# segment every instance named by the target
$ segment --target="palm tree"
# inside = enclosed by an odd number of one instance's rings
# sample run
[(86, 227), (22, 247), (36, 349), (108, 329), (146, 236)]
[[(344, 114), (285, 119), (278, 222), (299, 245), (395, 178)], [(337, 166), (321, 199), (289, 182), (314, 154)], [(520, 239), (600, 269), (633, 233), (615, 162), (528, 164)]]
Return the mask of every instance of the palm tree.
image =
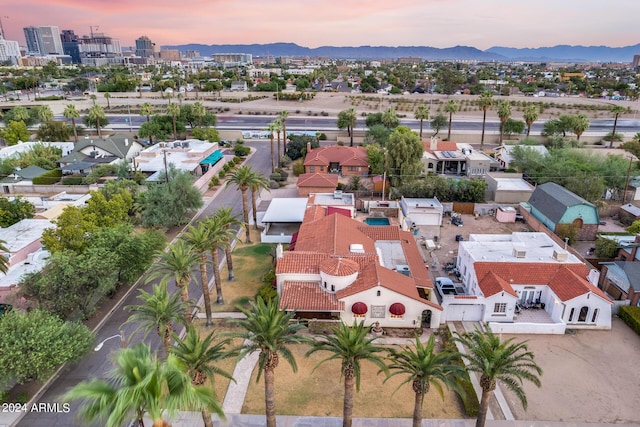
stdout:
[(95, 123), (98, 136), (98, 138), (102, 138), (101, 133), (101, 126), (100, 124), (102, 120), (106, 119), (105, 113), (102, 107), (94, 104), (89, 110), (87, 115), (89, 122)]
[(508, 101), (501, 101), (498, 106), (498, 109), (497, 113), (500, 120), (500, 137), (499, 142), (501, 145), (503, 141), (504, 129), (505, 125), (512, 113), (511, 106)]
[[(9, 266), (9, 260), (8, 258), (4, 256), (0, 256), (0, 272), (5, 273), (5, 275), (8, 270)], [(6, 241), (2, 240), (0, 240), (0, 252), (7, 253), (9, 252), (9, 250), (6, 246)]]
[(107, 101), (107, 109), (110, 109), (110, 100), (111, 96), (109, 92), (105, 92), (104, 95), (104, 97)]
[(201, 283), (205, 308), (206, 320), (206, 326), (212, 326), (211, 301), (207, 268), (208, 260), (207, 256), (209, 249), (209, 234), (208, 229), (202, 222), (196, 227), (190, 224), (187, 231), (183, 236), (186, 243), (191, 247), (192, 251), (196, 254), (200, 268)]
[(232, 334), (232, 336), (244, 339), (240, 352), (240, 358), (259, 350), (257, 382), (264, 372), (266, 419), (266, 427), (276, 427), (275, 388), (275, 369), (278, 365), (280, 356), (286, 360), (296, 373), (297, 365), (289, 345), (303, 342), (303, 337), (296, 333), (305, 326), (298, 324), (290, 323), (296, 313), (279, 310), (279, 298), (274, 298), (267, 302), (259, 295), (256, 302), (250, 301), (250, 308), (237, 307), (246, 315), (246, 319), (228, 319), (245, 331)]
[[(235, 227), (240, 228), (244, 228), (244, 223), (238, 219), (238, 217), (232, 214), (232, 207), (223, 206), (214, 213), (215, 219), (226, 228), (234, 231), (234, 237), (235, 235)], [(228, 280), (231, 281), (235, 280), (233, 269), (233, 264), (231, 246), (232, 240), (230, 240), (227, 245), (224, 245), (226, 262), (227, 262), (228, 276)]]
[(208, 218), (204, 225), (207, 230), (209, 249), (211, 255), (214, 278), (214, 281), (216, 288), (217, 295), (216, 304), (224, 304), (224, 301), (222, 292), (220, 268), (219, 251), (225, 248), (231, 244), (232, 240), (237, 238), (235, 232), (220, 221), (217, 217), (215, 216)]
[(271, 171), (272, 175), (275, 171), (274, 152), (274, 132), (276, 132), (277, 125), (276, 125), (275, 121), (270, 123), (268, 129), (270, 138), (270, 142), (271, 164)]
[(457, 113), (459, 109), (459, 104), (453, 99), (449, 99), (445, 105), (444, 110), (445, 112), (449, 113), (449, 117), (448, 132), (447, 140), (450, 140), (451, 138), (452, 118), (453, 114)]
[(245, 243), (250, 244), (251, 242), (250, 238), (249, 219), (249, 210), (247, 196), (247, 191), (249, 190), (251, 182), (254, 180), (254, 172), (250, 166), (241, 166), (230, 174), (227, 179), (226, 186), (235, 185), (237, 189), (241, 191), (243, 211), (243, 219), (245, 226)]
[(39, 119), (43, 122), (47, 122), (52, 121), (54, 117), (53, 113), (51, 109), (48, 105), (42, 105), (38, 107), (37, 111)]
[(424, 398), (433, 385), (442, 397), (443, 393), (442, 385), (454, 389), (458, 388), (456, 379), (464, 372), (462, 368), (454, 363), (457, 354), (444, 350), (436, 353), (434, 335), (431, 335), (425, 345), (416, 337), (415, 347), (405, 346), (399, 352), (392, 349), (389, 356), (392, 362), (387, 367), (392, 373), (385, 381), (396, 375), (403, 375), (407, 377), (399, 386), (411, 383), (415, 396), (415, 403), (413, 417), (413, 427), (420, 427), (422, 423), (422, 417)]
[(94, 106), (96, 105), (97, 96), (95, 94), (91, 94), (90, 96), (90, 100), (91, 99)]
[(252, 211), (253, 218), (254, 224), (254, 229), (258, 231), (257, 218), (257, 198), (261, 190), (265, 189), (270, 192), (269, 180), (265, 176), (260, 173), (254, 172), (253, 177), (249, 184), (249, 187), (251, 191)]
[(524, 380), (530, 381), (538, 387), (542, 386), (539, 377), (543, 371), (535, 362), (533, 353), (529, 351), (526, 342), (514, 342), (514, 337), (503, 341), (489, 329), (485, 332), (481, 331), (476, 327), (474, 331), (454, 338), (467, 348), (467, 352), (460, 355), (468, 361), (467, 370), (480, 373), (480, 385), (482, 389), (482, 395), (476, 423), (476, 427), (484, 427), (486, 419), (491, 394), (499, 381), (515, 394), (526, 411), (527, 401), (522, 385)]
[(21, 106), (16, 106), (11, 110), (13, 114), (15, 122), (16, 121), (22, 121), (26, 123), (30, 118), (30, 116), (29, 112), (25, 107)]
[(135, 329), (134, 334), (141, 330), (144, 331), (145, 338), (151, 330), (156, 330), (162, 341), (166, 354), (168, 354), (171, 344), (171, 335), (173, 331), (173, 322), (185, 325), (184, 312), (191, 305), (180, 300), (180, 295), (176, 294), (172, 295), (169, 294), (166, 283), (153, 285), (153, 293), (151, 294), (142, 289), (138, 298), (142, 301), (141, 305), (128, 306), (124, 308), (132, 313), (129, 317), (126, 323), (139, 323), (138, 327)]
[[(230, 340), (226, 339), (218, 341), (215, 331), (211, 332), (202, 340), (197, 330), (191, 324), (182, 340), (175, 333), (173, 337), (176, 343), (171, 352), (186, 370), (186, 374), (191, 378), (192, 385), (197, 386), (203, 386), (207, 380), (213, 384), (215, 376), (221, 376), (233, 380), (232, 375), (214, 365), (218, 362), (227, 358), (236, 356), (238, 354), (233, 351), (225, 351), (225, 347), (229, 344)], [(201, 412), (205, 426), (209, 427), (213, 427), (213, 423), (211, 418), (211, 414), (208, 409), (203, 408)]]
[(78, 412), (79, 417), (88, 424), (95, 421), (106, 427), (117, 427), (136, 419), (138, 426), (144, 427), (144, 412), (148, 413), (153, 422), (153, 426), (162, 427), (170, 425), (163, 418), (165, 414), (172, 416), (179, 410), (201, 410), (212, 411), (223, 417), (224, 413), (211, 388), (202, 386), (193, 386), (189, 377), (184, 371), (185, 367), (176, 356), (170, 355), (166, 361), (161, 361), (151, 354), (149, 346), (145, 344), (139, 344), (133, 347), (121, 350), (116, 356), (113, 370), (109, 374), (109, 380), (98, 379), (82, 382), (75, 386), (64, 395), (63, 401), (83, 400)]
[(331, 360), (341, 360), (341, 373), (344, 379), (343, 427), (352, 427), (352, 416), (354, 401), (354, 388), (359, 391), (361, 376), (361, 361), (369, 361), (380, 367), (382, 371), (388, 371), (381, 356), (377, 354), (386, 351), (373, 343), (378, 337), (367, 338), (369, 328), (365, 327), (364, 322), (354, 323), (351, 327), (341, 322), (338, 327), (333, 328), (333, 334), (328, 336), (323, 340), (311, 342), (312, 348), (305, 354), (308, 356), (318, 351), (327, 351), (332, 355), (319, 362), (317, 366)]
[(197, 117), (198, 121), (198, 127), (201, 128), (202, 126), (202, 119), (206, 114), (206, 108), (201, 102), (197, 101), (193, 104), (193, 114)]
[(620, 114), (624, 113), (626, 110), (625, 108), (619, 105), (614, 105), (610, 110), (613, 115), (614, 113), (614, 122), (609, 148), (612, 148), (615, 137), (617, 125), (618, 118)]
[(184, 314), (184, 319), (186, 324), (191, 323), (191, 309), (188, 289), (192, 278), (192, 270), (197, 265), (199, 260), (197, 256), (187, 244), (181, 238), (168, 247), (167, 251), (162, 250), (158, 251), (158, 260), (150, 267), (147, 282), (154, 280), (159, 278), (164, 284), (172, 279), (180, 290), (181, 299), (185, 303)]
[(525, 111), (523, 116), (526, 124), (527, 126), (527, 137), (529, 137), (533, 123), (538, 119), (538, 110), (536, 106), (534, 105), (530, 105)]
[(487, 110), (493, 105), (493, 98), (491, 92), (485, 90), (480, 96), (478, 100), (478, 105), (483, 111), (482, 133), (481, 140), (481, 144), (480, 149), (482, 150), (483, 148), (485, 131), (486, 119)]
[(417, 107), (417, 108), (414, 114), (415, 119), (420, 121), (420, 129), (419, 134), (420, 138), (422, 138), (423, 130), (423, 121), (429, 119), (429, 108), (422, 104)]
[(350, 146), (353, 147), (353, 138), (354, 130), (357, 119), (357, 114), (355, 109), (354, 108), (350, 108), (345, 111), (345, 116), (348, 122), (348, 131), (350, 138)]
[(177, 131), (177, 118), (180, 114), (180, 107), (178, 104), (172, 103), (174, 104), (169, 104), (167, 107), (167, 113), (171, 116), (173, 129), (174, 139), (178, 140)]
[(64, 117), (71, 120), (75, 144), (78, 142), (78, 137), (76, 125), (76, 119), (80, 117), (80, 114), (76, 108), (74, 104), (68, 104), (65, 108), (63, 114)]
[(578, 141), (583, 133), (589, 128), (590, 124), (589, 119), (583, 114), (579, 114), (574, 116), (571, 122), (572, 124), (572, 131), (576, 134), (576, 138)]
[(279, 118), (282, 124), (283, 134), (283, 155), (285, 154), (287, 145), (287, 130), (286, 123), (289, 113), (284, 110), (279, 113)]
[(146, 102), (141, 106), (140, 115), (146, 117), (146, 122), (150, 122), (150, 118), (154, 113), (154, 109), (153, 105), (148, 102)]
[(193, 82), (193, 87), (195, 91), (195, 97), (197, 101), (199, 98), (200, 82), (198, 79), (194, 79)]
[(381, 120), (382, 123), (386, 128), (390, 129), (396, 127), (398, 123), (398, 117), (394, 109), (390, 107), (382, 113)]
[(277, 137), (276, 165), (277, 164), (280, 169), (282, 166), (282, 159), (279, 153), (280, 153), (281, 141), (280, 137), (280, 133), (283, 129), (281, 119), (277, 118), (279, 119), (276, 119), (272, 122), (273, 128), (276, 133)]

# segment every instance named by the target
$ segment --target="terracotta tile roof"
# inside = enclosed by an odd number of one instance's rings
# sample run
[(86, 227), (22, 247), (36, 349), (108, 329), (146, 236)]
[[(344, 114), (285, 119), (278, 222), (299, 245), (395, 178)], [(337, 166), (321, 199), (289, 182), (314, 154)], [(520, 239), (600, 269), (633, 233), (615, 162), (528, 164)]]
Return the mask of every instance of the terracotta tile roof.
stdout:
[(308, 222), (314, 221), (323, 217), (326, 215), (326, 207), (318, 205), (308, 205), (303, 218), (303, 223)]
[(366, 151), (364, 147), (358, 146), (354, 147), (340, 146), (326, 146), (313, 149), (308, 152), (305, 158), (304, 163), (305, 166), (317, 166), (324, 165), (328, 166), (331, 162), (347, 165), (368, 165)]
[(432, 153), (436, 151), (458, 151), (457, 143), (450, 141), (438, 141), (437, 146), (435, 150), (431, 150), (430, 140), (423, 141), (424, 151)]
[(474, 268), (481, 288), (486, 297), (507, 290), (512, 284), (525, 285), (548, 285), (563, 302), (587, 293), (591, 292), (610, 302), (610, 300), (600, 289), (590, 284), (586, 279), (589, 270), (583, 263), (569, 264), (547, 263), (522, 263), (500, 262), (475, 262)]
[(344, 302), (338, 301), (335, 293), (326, 292), (321, 287), (319, 282), (291, 281), (285, 281), (283, 284), (280, 305), (281, 309), (287, 308), (297, 311), (344, 311)]
[(297, 187), (325, 187), (336, 188), (338, 183), (338, 175), (334, 174), (308, 173), (298, 176)]
[(320, 263), (319, 268), (320, 271), (331, 276), (349, 276), (354, 274), (358, 272), (361, 266), (355, 261), (342, 257), (333, 257), (324, 260)]
[(376, 252), (373, 240), (358, 230), (358, 226), (362, 224), (343, 215), (333, 214), (311, 222), (303, 221), (299, 231), (299, 235), (295, 250), (308, 251), (313, 251), (337, 255), (346, 255), (350, 253), (350, 244), (362, 244), (364, 248), (365, 253), (374, 253)]
[(319, 274), (319, 264), (330, 256), (330, 255), (316, 252), (307, 252), (298, 250), (298, 245), (296, 241), (296, 251), (286, 251), (283, 253), (283, 257), (277, 260), (276, 274), (290, 273), (309, 274)]
[(358, 230), (369, 237), (374, 240), (400, 240), (400, 231), (399, 227), (395, 226), (373, 226), (363, 225), (361, 222)]

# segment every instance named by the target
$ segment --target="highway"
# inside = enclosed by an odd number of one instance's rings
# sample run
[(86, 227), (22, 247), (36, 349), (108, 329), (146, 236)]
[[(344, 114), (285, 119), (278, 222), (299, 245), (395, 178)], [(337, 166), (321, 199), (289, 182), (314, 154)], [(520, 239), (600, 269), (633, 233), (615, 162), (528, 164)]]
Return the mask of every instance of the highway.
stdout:
[[(38, 400), (38, 402), (54, 403), (61, 402), (60, 396), (73, 386), (92, 377), (103, 377), (107, 371), (111, 368), (110, 355), (120, 348), (120, 339), (114, 339), (108, 341), (100, 351), (92, 352), (77, 363), (65, 369)], [(104, 339), (118, 334), (122, 328), (128, 338), (137, 326), (130, 324), (121, 327), (130, 314), (122, 307), (139, 304), (137, 289), (144, 289), (150, 293), (153, 285), (149, 283), (141, 286), (127, 295), (123, 303), (109, 315), (104, 324), (97, 332), (96, 344)], [(73, 423), (73, 418), (80, 402), (73, 402), (69, 413), (29, 413), (19, 422), (17, 426), (32, 427), (69, 427), (75, 425), (86, 425), (81, 422)], [(211, 215), (219, 208), (223, 206), (232, 206), (233, 213), (241, 217), (242, 213), (242, 205), (239, 191), (232, 185), (221, 192), (212, 200), (208, 204), (195, 220), (196, 222)], [(258, 151), (245, 163), (255, 170), (266, 174), (270, 173), (269, 144), (257, 142), (247, 142), (247, 145), (254, 147)], [(200, 275), (197, 269), (193, 276), (196, 283), (192, 282), (189, 288), (189, 297), (196, 301), (201, 297)], [(154, 350), (161, 349), (161, 343), (157, 333), (150, 333), (145, 341), (151, 345)], [(142, 336), (138, 333), (128, 345), (131, 345), (141, 341)], [(171, 292), (177, 292), (175, 284), (171, 283), (170, 288)], [(215, 288), (212, 292), (212, 299), (215, 304)], [(209, 271), (209, 280), (213, 276)]]

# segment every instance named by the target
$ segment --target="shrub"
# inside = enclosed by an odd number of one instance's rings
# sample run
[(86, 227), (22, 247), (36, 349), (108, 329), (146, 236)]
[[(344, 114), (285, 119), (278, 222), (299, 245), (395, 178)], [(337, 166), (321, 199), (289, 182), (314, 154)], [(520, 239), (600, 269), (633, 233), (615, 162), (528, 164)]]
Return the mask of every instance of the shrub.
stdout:
[(271, 181), (280, 182), (286, 180), (286, 178), (283, 179), (282, 175), (278, 173), (274, 173), (269, 176), (269, 177)]
[(236, 156), (243, 157), (247, 156), (250, 152), (250, 148), (241, 144), (237, 144), (234, 148), (234, 153)]
[[(479, 410), (480, 404), (470, 379), (469, 372), (465, 369), (462, 378), (457, 379), (458, 384), (463, 392), (458, 394), (462, 401), (465, 413), (468, 417), (473, 417), (477, 416)], [(452, 352), (458, 354), (456, 346), (450, 331), (447, 327), (441, 327), (438, 331), (443, 343), (444, 349)], [(454, 362), (459, 366), (464, 367), (462, 358), (459, 354)]]
[(221, 170), (218, 175), (219, 178), (222, 179), (226, 176), (226, 172), (223, 170)]
[(29, 400), (29, 396), (27, 392), (21, 392), (16, 395), (15, 403), (18, 403), (23, 405), (27, 403)]
[(295, 161), (294, 161), (292, 165), (292, 171), (295, 176), (298, 176), (305, 173), (305, 167), (304, 169), (303, 159), (299, 159)]
[(240, 156), (235, 156), (233, 159), (234, 163), (237, 164), (241, 163), (243, 160), (244, 159)]
[(321, 140), (327, 140), (327, 135), (325, 133), (321, 133), (318, 135), (318, 139)]
[(210, 181), (210, 182), (208, 186), (209, 188), (213, 188), (214, 187), (220, 183), (220, 179), (219, 178), (214, 176)]
[(65, 185), (79, 185), (83, 184), (84, 178), (83, 176), (78, 176), (74, 175), (72, 176), (64, 177), (62, 180), (62, 184)]
[(59, 169), (55, 169), (45, 173), (38, 177), (34, 177), (32, 181), (34, 185), (51, 185), (59, 182), (63, 172)]
[(640, 307), (634, 306), (619, 306), (619, 317), (631, 328), (640, 336)]
[(277, 297), (277, 292), (273, 287), (271, 284), (264, 284), (262, 285), (261, 285), (256, 296), (256, 300), (258, 296), (262, 297), (265, 302), (270, 302), (273, 298)]
[(277, 181), (271, 180), (269, 182), (269, 188), (272, 189), (276, 189), (280, 188), (280, 186)]
[(288, 178), (288, 172), (285, 171), (285, 170), (278, 168), (277, 170), (276, 168), (276, 173), (280, 174), (284, 181), (285, 180)]

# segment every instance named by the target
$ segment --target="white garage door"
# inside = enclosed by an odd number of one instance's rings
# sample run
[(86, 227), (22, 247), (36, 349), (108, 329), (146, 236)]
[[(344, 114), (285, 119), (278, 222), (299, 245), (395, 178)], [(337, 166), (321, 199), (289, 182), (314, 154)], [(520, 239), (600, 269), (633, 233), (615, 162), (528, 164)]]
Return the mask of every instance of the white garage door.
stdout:
[(427, 226), (432, 225), (436, 225), (436, 226), (440, 225), (440, 215), (437, 211), (432, 213), (412, 213), (408, 218), (418, 226), (426, 225)]
[(483, 317), (483, 305), (477, 304), (451, 304), (446, 306), (445, 311), (444, 309), (446, 320), (449, 321), (481, 321)]

